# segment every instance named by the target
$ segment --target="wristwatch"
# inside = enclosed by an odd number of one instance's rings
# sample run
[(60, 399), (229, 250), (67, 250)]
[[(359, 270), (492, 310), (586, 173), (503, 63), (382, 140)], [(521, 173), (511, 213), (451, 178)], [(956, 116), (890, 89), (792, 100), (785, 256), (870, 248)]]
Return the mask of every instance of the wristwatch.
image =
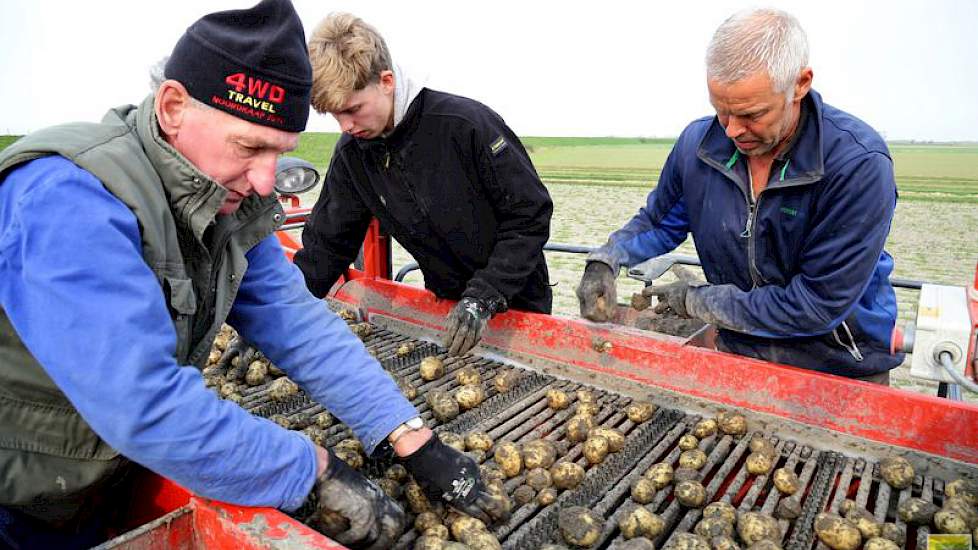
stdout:
[(393, 447), (399, 439), (409, 432), (416, 431), (424, 428), (424, 422), (421, 417), (414, 417), (397, 427), (389, 434), (387, 439), (390, 445)]

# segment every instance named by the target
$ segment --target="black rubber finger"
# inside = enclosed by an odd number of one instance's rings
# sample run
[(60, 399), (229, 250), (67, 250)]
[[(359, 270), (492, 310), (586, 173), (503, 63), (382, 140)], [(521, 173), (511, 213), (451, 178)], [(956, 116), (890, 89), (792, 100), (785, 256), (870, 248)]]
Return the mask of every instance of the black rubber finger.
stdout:
[(394, 543), (401, 534), (404, 527), (404, 521), (403, 512), (395, 506), (389, 506), (387, 511), (381, 515), (379, 523), (379, 533), (375, 541), (370, 547), (371, 550), (379, 550), (393, 547)]
[(465, 334), (465, 337), (461, 346), (459, 355), (463, 355), (470, 351), (478, 342), (478, 334), (479, 332), (476, 327), (469, 327)]
[(463, 513), (480, 520), (488, 527), (492, 522), (492, 517), (478, 505), (475, 503), (481, 500), (481, 495), (475, 501), (469, 504), (455, 503), (451, 505)]
[(466, 329), (465, 325), (461, 325), (453, 335), (451, 340), (451, 344), (449, 348), (448, 355), (457, 356), (461, 355), (460, 350), (464, 341)]
[(449, 355), (454, 355), (451, 350), (455, 343), (459, 330), (461, 330), (461, 324), (459, 323), (458, 319), (452, 316), (449, 322), (449, 324), (446, 330), (445, 338), (443, 347), (449, 350)]
[(489, 515), (493, 519), (497, 521), (504, 522), (510, 518), (510, 511), (501, 505), (501, 502), (492, 498), (486, 492), (481, 492), (476, 499), (476, 504)]

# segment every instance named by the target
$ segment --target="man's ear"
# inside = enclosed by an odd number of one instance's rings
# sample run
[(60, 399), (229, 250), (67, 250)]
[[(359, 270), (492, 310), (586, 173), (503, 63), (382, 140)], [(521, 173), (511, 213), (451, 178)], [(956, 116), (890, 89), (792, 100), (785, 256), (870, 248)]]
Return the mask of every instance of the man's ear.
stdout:
[(385, 95), (392, 95), (396, 85), (394, 73), (390, 70), (382, 70), (379, 79), (379, 84)]
[(162, 83), (157, 92), (154, 106), (158, 122), (164, 138), (169, 141), (177, 136), (183, 124), (188, 109), (193, 108), (191, 104), (192, 99), (186, 89), (180, 82), (173, 80), (167, 80)]
[(800, 72), (798, 77), (795, 81), (793, 102), (798, 103), (807, 95), (811, 88), (813, 80), (813, 70), (809, 67), (805, 67)]

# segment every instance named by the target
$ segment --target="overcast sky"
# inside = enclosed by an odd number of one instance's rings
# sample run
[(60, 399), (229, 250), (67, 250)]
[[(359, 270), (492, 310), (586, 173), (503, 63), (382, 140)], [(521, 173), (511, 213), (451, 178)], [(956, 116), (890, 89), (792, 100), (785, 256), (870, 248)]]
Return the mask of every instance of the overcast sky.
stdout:
[[(612, 1), (399, 1), (297, 0), (296, 5), (308, 33), (330, 11), (351, 11), (378, 27), (387, 40), (395, 60), (431, 87), (476, 98), (500, 113), (519, 135), (584, 136), (676, 136), (690, 120), (711, 113), (705, 88), (704, 50), (714, 29), (736, 9), (765, 4), (737, 1), (624, 2)], [(960, 0), (871, 2), (810, 0), (772, 3), (796, 15), (808, 33), (816, 87), (826, 101), (867, 121), (889, 139), (978, 140), (978, 0)], [(0, 133), (23, 133), (48, 125), (75, 120), (97, 120), (110, 106), (139, 102), (148, 92), (148, 67), (167, 54), (187, 26), (206, 12), (251, 5), (251, 0), (82, 1), (0, 0)], [(312, 113), (308, 129), (315, 131), (337, 131), (333, 119)]]

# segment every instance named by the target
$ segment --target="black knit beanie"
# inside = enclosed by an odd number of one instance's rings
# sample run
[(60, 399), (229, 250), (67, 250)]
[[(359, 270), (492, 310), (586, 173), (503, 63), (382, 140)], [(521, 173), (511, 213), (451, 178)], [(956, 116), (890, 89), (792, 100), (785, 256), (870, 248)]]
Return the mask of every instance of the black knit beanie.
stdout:
[(305, 129), (310, 105), (311, 73), (302, 23), (289, 0), (264, 0), (250, 9), (223, 11), (206, 15), (189, 27), (176, 45), (164, 69), (165, 78), (180, 81), (192, 96), (206, 104), (248, 121), (291, 132), (299, 132)]

